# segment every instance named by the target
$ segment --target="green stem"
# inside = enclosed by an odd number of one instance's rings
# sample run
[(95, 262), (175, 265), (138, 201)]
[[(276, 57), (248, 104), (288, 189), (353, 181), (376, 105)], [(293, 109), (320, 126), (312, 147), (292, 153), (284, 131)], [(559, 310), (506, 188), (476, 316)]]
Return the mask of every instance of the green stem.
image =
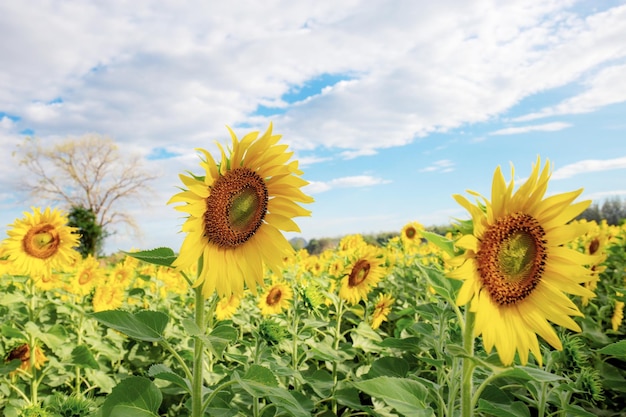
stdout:
[[(335, 329), (334, 346), (334, 351), (337, 352), (339, 351), (339, 347), (340, 341), (342, 337), (341, 328), (341, 322), (343, 311), (343, 306), (344, 302), (343, 299), (339, 298), (337, 304), (336, 325)], [(333, 383), (331, 396), (332, 400), (332, 409), (334, 414), (337, 415), (338, 407), (337, 402), (335, 398), (335, 394), (337, 387), (338, 380), (337, 369), (337, 361), (333, 361), (333, 370), (332, 368)]]
[[(203, 413), (202, 406), (203, 370), (203, 350), (204, 352), (203, 342), (200, 337), (194, 337), (194, 350), (192, 384), (192, 417), (201, 417)], [(195, 294), (195, 322), (199, 329), (204, 329), (204, 298), (202, 292), (202, 287), (200, 286), (194, 288)]]
[(298, 378), (297, 378), (296, 374), (298, 370), (298, 364), (299, 360), (298, 355), (298, 311), (297, 294), (297, 290), (294, 290), (293, 304), (292, 315), (293, 313), (292, 324), (292, 337), (293, 341), (292, 346), (292, 368), (294, 372), (293, 384), (295, 392), (299, 390)]
[(207, 398), (205, 402), (202, 405), (202, 413), (209, 406), (212, 401), (221, 390), (237, 383), (238, 383), (238, 381), (234, 379), (230, 379), (232, 380), (226, 382), (219, 386), (213, 391), (211, 393)]
[(461, 397), (461, 417), (472, 417), (474, 411), (472, 402), (473, 380), (473, 373), (475, 365), (473, 360), (474, 350), (474, 337), (473, 332), (474, 328), (475, 314), (469, 311), (469, 305), (466, 309), (465, 325), (463, 331), (463, 345), (465, 352), (471, 357), (462, 357), (462, 374)]
[(193, 377), (193, 375), (191, 371), (184, 360), (175, 349), (171, 346), (168, 341), (164, 339), (159, 343), (168, 350), (179, 363), (179, 364), (182, 368), (185, 375), (189, 380), (190, 381), (192, 381)]

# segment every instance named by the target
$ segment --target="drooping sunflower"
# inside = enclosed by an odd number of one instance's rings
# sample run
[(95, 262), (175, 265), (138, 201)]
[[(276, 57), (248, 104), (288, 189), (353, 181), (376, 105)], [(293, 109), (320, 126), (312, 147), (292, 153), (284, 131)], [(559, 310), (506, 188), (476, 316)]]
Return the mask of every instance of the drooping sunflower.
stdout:
[(339, 291), (339, 297), (347, 301), (352, 304), (357, 304), (360, 300), (365, 299), (371, 290), (380, 280), (384, 275), (386, 271), (384, 264), (385, 261), (379, 256), (379, 252), (377, 248), (371, 245), (365, 245), (357, 248), (350, 256), (350, 262), (348, 262), (344, 270), (344, 276), (341, 281), (341, 287)]
[(293, 298), (293, 291), (291, 287), (285, 283), (279, 281), (268, 287), (264, 293), (259, 297), (258, 305), (261, 310), (261, 314), (265, 316), (269, 315), (278, 314), (289, 307), (290, 302)]
[(463, 254), (448, 261), (455, 269), (448, 273), (449, 277), (464, 280), (457, 299), (458, 306), (470, 303), (470, 311), (475, 313), (474, 337), (482, 334), (485, 349), (489, 352), (495, 346), (501, 361), (504, 365), (512, 364), (516, 350), (522, 364), (527, 364), (529, 350), (541, 365), (542, 361), (537, 334), (556, 349), (561, 350), (562, 344), (550, 322), (580, 332), (580, 328), (571, 316), (583, 316), (567, 294), (591, 297), (593, 293), (580, 284), (592, 279), (592, 272), (586, 266), (594, 263), (595, 258), (564, 246), (573, 239), (587, 231), (587, 225), (578, 222), (568, 223), (589, 206), (590, 201), (573, 203), (583, 189), (544, 198), (551, 172), (549, 161), (541, 172), (539, 157), (528, 179), (513, 193), (514, 180), (507, 184), (498, 166), (494, 174), (490, 201), (476, 193), (469, 192), (483, 200), (475, 205), (462, 196), (454, 195), (455, 200), (470, 212), (473, 223), (473, 233), (462, 236), (455, 244), (466, 250)]
[(371, 318), (371, 326), (373, 330), (379, 328), (383, 321), (386, 321), (388, 316), (391, 311), (391, 307), (395, 300), (391, 295), (387, 294), (381, 293), (376, 300), (376, 303)]
[(276, 273), (280, 273), (285, 257), (294, 250), (279, 230), (300, 232), (299, 226), (291, 219), (298, 216), (310, 216), (310, 211), (301, 207), (298, 203), (309, 203), (314, 200), (299, 189), (308, 184), (301, 176), (297, 161), (288, 162), (294, 152), (287, 152), (287, 145), (277, 144), (281, 136), (272, 134), (272, 124), (260, 138), (258, 132), (249, 133), (239, 140), (233, 131), (229, 129), (233, 142), (228, 157), (221, 145), (221, 161), (218, 165), (209, 152), (203, 149), (197, 149), (205, 156), (200, 165), (205, 171), (202, 177), (179, 175), (187, 189), (173, 196), (168, 203), (186, 203), (175, 208), (190, 215), (181, 228), (186, 234), (174, 266), (184, 269), (196, 264), (202, 258), (202, 266), (195, 285), (201, 285), (204, 296), (208, 298), (215, 290), (221, 298), (234, 294), (243, 295), (244, 283), (255, 293), (257, 284), (263, 285), (264, 265)]
[(64, 213), (57, 209), (51, 210), (48, 206), (43, 212), (38, 208), (32, 208), (34, 213), (24, 212), (25, 218), (16, 220), (7, 232), (9, 237), (5, 240), (5, 249), (9, 260), (14, 263), (14, 271), (22, 275), (39, 276), (50, 276), (53, 270), (61, 271), (73, 265), (80, 255), (74, 248), (78, 247), (80, 235), (76, 233), (76, 228), (67, 226), (68, 219)]

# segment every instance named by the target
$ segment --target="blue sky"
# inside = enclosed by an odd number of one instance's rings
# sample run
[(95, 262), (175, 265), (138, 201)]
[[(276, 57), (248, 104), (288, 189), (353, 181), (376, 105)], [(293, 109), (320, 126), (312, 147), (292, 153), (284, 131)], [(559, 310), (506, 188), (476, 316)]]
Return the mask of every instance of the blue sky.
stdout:
[(166, 245), (178, 250), (183, 237), (179, 232), (183, 219), (167, 202), (179, 184), (178, 173), (199, 170), (196, 146), (215, 151), (214, 141), (228, 143), (227, 124), (240, 136), (252, 130), (264, 130), (270, 122), (299, 159), (315, 203), (308, 205), (313, 216), (297, 220), (304, 238), (308, 239), (358, 233), (397, 231), (410, 220), (437, 226), (468, 215), (451, 197), (468, 189), (489, 195), (494, 168), (500, 165), (508, 178), (513, 163), (517, 182), (527, 176), (538, 156), (554, 164), (549, 194), (584, 188), (582, 197), (600, 203), (611, 197), (626, 198), (626, 3), (622, 1), (559, 1), (531, 0), (502, 2), (331, 1), (218, 2), (69, 2), (36, 0), (0, 3), (0, 34), (11, 41), (0, 44), (0, 142), (5, 150), (0, 156), (0, 233), (6, 234), (7, 226), (33, 206), (47, 205), (25, 195), (15, 180), (25, 174), (10, 153), (28, 135), (50, 144), (93, 132), (114, 138), (124, 154), (136, 154), (158, 178), (146, 203), (128, 202), (119, 208), (135, 218), (142, 231), (140, 236), (121, 226), (107, 241), (106, 252)]

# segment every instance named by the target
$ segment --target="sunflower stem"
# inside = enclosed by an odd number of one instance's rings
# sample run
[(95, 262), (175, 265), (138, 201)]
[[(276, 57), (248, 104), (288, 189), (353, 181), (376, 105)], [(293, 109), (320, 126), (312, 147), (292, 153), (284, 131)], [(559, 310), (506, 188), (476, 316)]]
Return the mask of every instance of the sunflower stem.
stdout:
[[(201, 417), (203, 413), (202, 406), (203, 371), (203, 350), (204, 350), (202, 338), (198, 337), (194, 337), (194, 355), (193, 364), (192, 395), (192, 417)], [(204, 329), (204, 298), (202, 292), (202, 287), (200, 286), (194, 288), (195, 294), (195, 322), (199, 329)]]
[[(335, 330), (334, 351), (337, 352), (339, 351), (340, 340), (342, 336), (341, 327), (341, 321), (343, 313), (343, 299), (339, 298), (337, 302), (336, 326)], [(331, 396), (332, 400), (332, 409), (335, 415), (337, 415), (338, 407), (335, 395), (336, 390), (338, 381), (337, 368), (337, 361), (333, 361), (333, 370), (332, 368), (333, 383)]]
[(469, 310), (469, 307), (466, 307), (465, 326), (463, 332), (463, 347), (468, 356), (462, 358), (462, 372), (461, 395), (461, 417), (473, 417), (473, 403), (472, 399), (473, 383), (473, 373), (475, 366), (473, 359), (474, 351), (474, 333), (473, 335), (475, 314)]

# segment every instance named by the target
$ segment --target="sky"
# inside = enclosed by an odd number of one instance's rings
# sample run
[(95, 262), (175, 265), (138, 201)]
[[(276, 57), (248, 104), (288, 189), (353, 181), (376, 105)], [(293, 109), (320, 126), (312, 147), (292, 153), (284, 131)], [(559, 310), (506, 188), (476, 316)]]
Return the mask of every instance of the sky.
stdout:
[(0, 1), (0, 145), (0, 239), (22, 213), (48, 204), (26, 196), (16, 180), (27, 175), (12, 153), (26, 137), (34, 137), (47, 145), (93, 133), (113, 138), (123, 155), (138, 155), (144, 168), (157, 177), (146, 200), (124, 202), (119, 208), (136, 219), (141, 235), (120, 225), (106, 241), (105, 252), (167, 246), (177, 251), (184, 237), (180, 230), (185, 217), (166, 202), (182, 185), (177, 175), (186, 171), (201, 174), (197, 147), (209, 150), (219, 160), (215, 143), (229, 144), (228, 125), (240, 137), (252, 131), (264, 131), (270, 123), (300, 163), (308, 184), (303, 190), (314, 197), (310, 217), (295, 218), (302, 233), (288, 232), (287, 237), (317, 238), (399, 231), (412, 220), (427, 226), (442, 225), (470, 216), (451, 196), (473, 190), (488, 197), (494, 170), (500, 165), (507, 180), (524, 181), (538, 157), (553, 164), (549, 195), (584, 188), (581, 198), (601, 204), (607, 199), (626, 195), (626, 1), (511, 0), (443, 1), (392, 0), (288, 1), (74, 1)]

